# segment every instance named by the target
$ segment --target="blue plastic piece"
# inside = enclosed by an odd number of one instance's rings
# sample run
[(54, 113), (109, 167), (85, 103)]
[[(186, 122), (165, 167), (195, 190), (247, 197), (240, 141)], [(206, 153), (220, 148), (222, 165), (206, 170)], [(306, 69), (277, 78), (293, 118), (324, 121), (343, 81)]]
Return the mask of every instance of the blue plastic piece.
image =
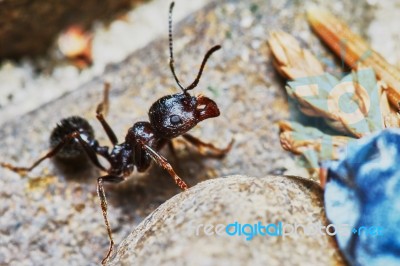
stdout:
[(325, 204), (327, 216), (331, 223), (338, 227), (348, 225), (348, 233), (336, 233), (338, 244), (350, 265), (393, 266), (400, 266), (400, 129), (388, 129), (349, 144), (343, 155), (341, 160), (328, 162), (324, 165), (328, 168), (328, 179), (325, 189)]

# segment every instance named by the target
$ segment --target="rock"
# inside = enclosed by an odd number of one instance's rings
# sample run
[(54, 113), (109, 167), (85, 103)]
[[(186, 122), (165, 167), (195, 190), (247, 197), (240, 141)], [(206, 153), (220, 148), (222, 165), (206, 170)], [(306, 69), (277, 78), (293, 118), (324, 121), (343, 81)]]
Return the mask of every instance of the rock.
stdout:
[(327, 163), (329, 174), (325, 190), (325, 203), (327, 216), (333, 224), (346, 224), (349, 231), (336, 235), (338, 244), (351, 265), (365, 265), (376, 266), (385, 265), (389, 266), (400, 265), (400, 170), (399, 166), (400, 156), (400, 129), (388, 129), (372, 135), (350, 143), (344, 152), (341, 160)]
[[(225, 226), (236, 222), (243, 225), (247, 223), (253, 224), (260, 222), (264, 225), (271, 223), (277, 224), (281, 222), (289, 234), (289, 224), (309, 226), (313, 224), (327, 224), (323, 208), (322, 191), (317, 183), (296, 177), (276, 176), (267, 176), (263, 178), (256, 178), (236, 175), (205, 181), (193, 187), (186, 192), (178, 194), (164, 203), (139, 224), (133, 231), (119, 246), (113, 258), (107, 265), (242, 265), (345, 265), (339, 253), (335, 248), (335, 243), (332, 236), (315, 234), (306, 237), (300, 228), (297, 235), (277, 236), (267, 236), (255, 235), (251, 240), (246, 240), (247, 236), (228, 236), (225, 230)], [(233, 226), (229, 231), (234, 234)]]

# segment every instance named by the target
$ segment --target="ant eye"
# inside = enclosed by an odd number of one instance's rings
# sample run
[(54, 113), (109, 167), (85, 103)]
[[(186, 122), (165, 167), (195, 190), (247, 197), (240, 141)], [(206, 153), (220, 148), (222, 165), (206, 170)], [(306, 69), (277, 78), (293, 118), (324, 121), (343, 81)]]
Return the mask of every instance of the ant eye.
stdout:
[(173, 115), (171, 116), (170, 117), (170, 121), (173, 125), (177, 125), (181, 123), (182, 122), (181, 118), (177, 115)]

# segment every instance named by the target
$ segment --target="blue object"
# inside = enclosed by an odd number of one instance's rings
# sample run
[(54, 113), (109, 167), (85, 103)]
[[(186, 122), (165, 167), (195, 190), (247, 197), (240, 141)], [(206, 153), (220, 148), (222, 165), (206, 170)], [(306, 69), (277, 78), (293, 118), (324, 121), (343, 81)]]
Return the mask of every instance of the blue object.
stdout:
[(350, 143), (347, 147), (339, 161), (331, 161), (324, 164), (328, 170), (328, 178), (325, 189), (325, 205), (327, 217), (336, 228), (345, 224), (346, 232), (336, 233), (337, 242), (350, 265), (393, 266), (400, 266), (400, 129), (387, 129), (375, 134)]

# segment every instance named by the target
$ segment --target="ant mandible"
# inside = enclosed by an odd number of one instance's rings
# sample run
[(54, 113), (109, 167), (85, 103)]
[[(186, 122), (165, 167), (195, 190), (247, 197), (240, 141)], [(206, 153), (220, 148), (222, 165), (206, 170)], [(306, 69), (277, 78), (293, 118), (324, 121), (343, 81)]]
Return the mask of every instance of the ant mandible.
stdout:
[[(113, 146), (110, 153), (108, 146), (100, 146), (94, 135), (93, 129), (85, 119), (77, 116), (70, 117), (62, 120), (53, 131), (50, 138), (51, 150), (29, 167), (17, 167), (7, 163), (0, 163), (0, 166), (21, 174), (31, 171), (44, 160), (53, 156), (61, 158), (75, 158), (84, 154), (99, 168), (108, 174), (97, 178), (97, 191), (101, 203), (101, 207), (110, 242), (109, 249), (105, 257), (102, 261), (103, 265), (107, 261), (113, 249), (114, 243), (108, 218), (107, 209), (107, 203), (103, 183), (120, 183), (130, 176), (136, 166), (139, 173), (148, 169), (152, 160), (167, 171), (182, 190), (186, 190), (188, 186), (175, 172), (166, 159), (157, 152), (166, 145), (172, 146), (172, 139), (181, 136), (187, 141), (199, 149), (204, 148), (208, 149), (213, 157), (223, 157), (232, 147), (233, 139), (226, 148), (220, 149), (209, 143), (205, 143), (192, 135), (186, 133), (200, 122), (206, 119), (220, 116), (220, 111), (214, 101), (202, 95), (192, 96), (187, 92), (197, 87), (208, 58), (216, 51), (220, 49), (220, 44), (213, 47), (205, 54), (196, 78), (189, 86), (185, 87), (181, 84), (175, 73), (174, 65), (172, 31), (172, 12), (175, 2), (171, 2), (169, 10), (169, 32), (170, 68), (175, 80), (182, 92), (162, 97), (151, 106), (148, 113), (150, 122), (142, 121), (136, 123), (128, 130), (124, 142), (120, 143), (112, 129), (105, 119), (105, 114), (108, 108), (108, 95), (109, 87), (106, 83), (104, 101), (97, 106), (96, 115)], [(102, 165), (98, 159), (97, 154), (103, 157), (111, 164), (108, 169)]]

